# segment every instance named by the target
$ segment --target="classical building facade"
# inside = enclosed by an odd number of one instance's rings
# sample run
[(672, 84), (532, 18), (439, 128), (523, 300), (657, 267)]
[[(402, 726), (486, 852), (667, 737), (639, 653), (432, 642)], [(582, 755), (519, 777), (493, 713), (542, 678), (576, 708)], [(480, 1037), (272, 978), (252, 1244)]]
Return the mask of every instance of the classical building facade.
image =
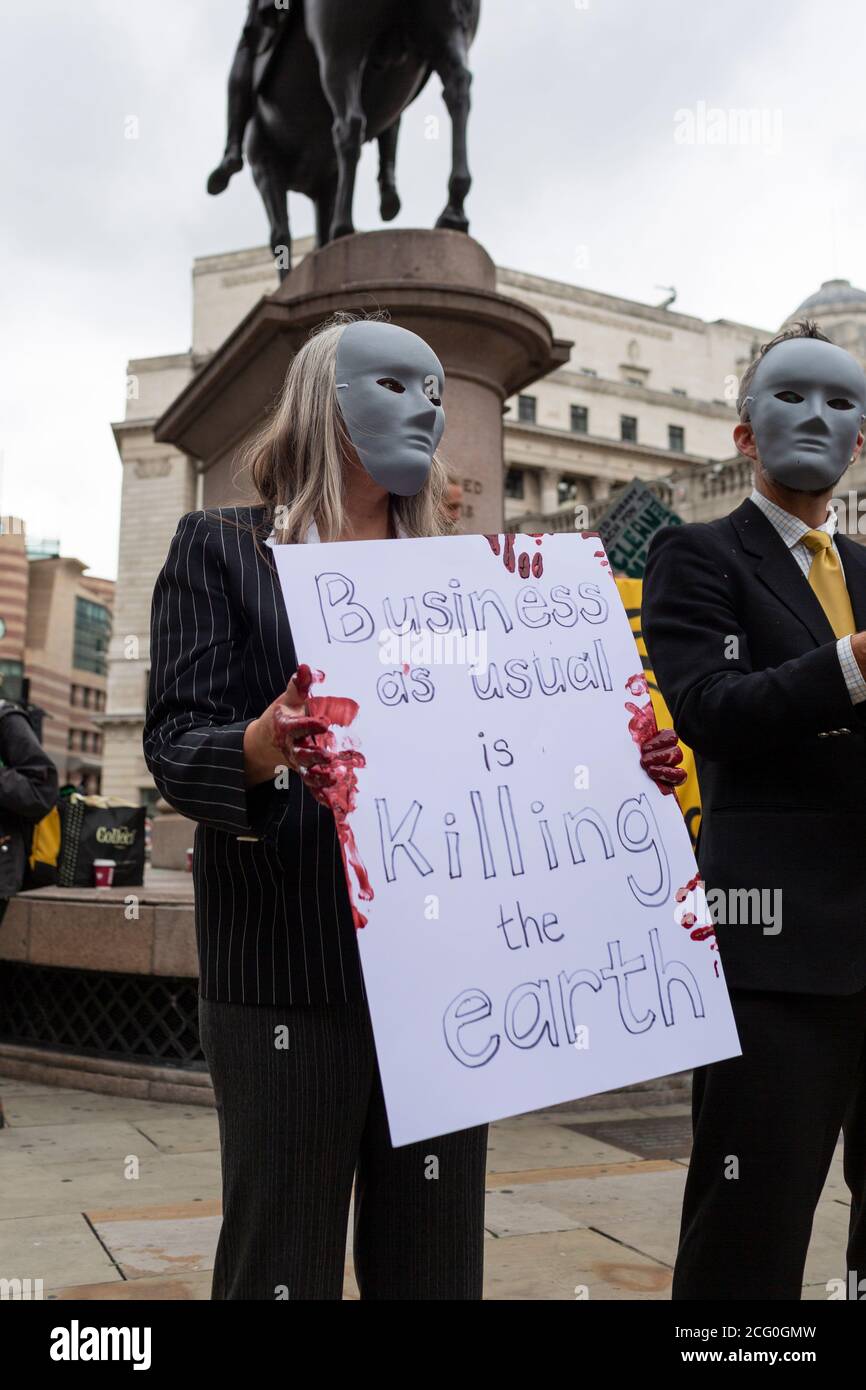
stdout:
[[(525, 301), (549, 318), (555, 335), (573, 341), (570, 362), (505, 404), (505, 524), (532, 521), (534, 529), (564, 529), (573, 525), (577, 504), (596, 520), (618, 488), (637, 477), (652, 485), (685, 520), (721, 515), (747, 493), (750, 483), (749, 465), (733, 455), (734, 401), (741, 372), (774, 330), (720, 319), (711, 323), (668, 307), (653, 306), (504, 268), (496, 275), (498, 292)], [(274, 291), (276, 279), (267, 247), (196, 259), (193, 268), (192, 342), (188, 352), (129, 362), (126, 417), (113, 428), (123, 471), (121, 526), (115, 616), (108, 661), (108, 707), (102, 721), (105, 742), (103, 788), (110, 794), (151, 802), (156, 793), (141, 754), (141, 731), (149, 666), (148, 629), (152, 588), (180, 515), (200, 505), (202, 488), (196, 461), (154, 438), (156, 420), (261, 297)], [(866, 294), (834, 280), (794, 312), (814, 315), (846, 337), (845, 345), (866, 356)], [(473, 531), (472, 486), (466, 479), (463, 528)], [(311, 245), (298, 243), (299, 258)]]
[(0, 526), (0, 695), (20, 701), (26, 691), (29, 702), (43, 712), (42, 742), (57, 765), (61, 782), (82, 783), (89, 793), (101, 790), (103, 734), (99, 721), (106, 709), (107, 661), (115, 581), (87, 575), (82, 561), (60, 555), (57, 543), (29, 542), (21, 519), (6, 517)]
[(616, 488), (636, 477), (651, 483), (729, 456), (738, 377), (769, 331), (725, 320), (706, 322), (695, 317), (508, 270), (500, 271), (501, 292), (525, 298), (548, 317), (556, 335), (573, 340), (570, 362), (509, 404), (506, 431), (506, 518), (553, 517), (559, 512), (573, 514), (575, 504), (584, 504), (596, 513)]

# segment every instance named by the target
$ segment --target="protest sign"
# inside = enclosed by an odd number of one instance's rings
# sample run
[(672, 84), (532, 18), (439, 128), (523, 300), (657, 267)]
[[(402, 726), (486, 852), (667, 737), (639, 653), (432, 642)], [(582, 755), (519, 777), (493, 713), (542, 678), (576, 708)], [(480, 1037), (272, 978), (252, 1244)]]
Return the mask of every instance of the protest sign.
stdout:
[(299, 660), (323, 671), (310, 703), (333, 722), (335, 747), (347, 750), (348, 781), (335, 808), (350, 889), (359, 922), (359, 943), (393, 1143), (399, 1145), (736, 1055), (739, 1049), (713, 933), (685, 825), (674, 796), (663, 794), (641, 769), (637, 742), (652, 724), (651, 704), (630, 626), (598, 537), (558, 533), (541, 537), (472, 537), (275, 546), (274, 553)]
[(635, 479), (618, 495), (598, 523), (598, 530), (614, 570), (630, 578), (643, 578), (650, 541), (657, 530), (667, 525), (682, 525), (682, 519), (667, 507), (644, 483)]

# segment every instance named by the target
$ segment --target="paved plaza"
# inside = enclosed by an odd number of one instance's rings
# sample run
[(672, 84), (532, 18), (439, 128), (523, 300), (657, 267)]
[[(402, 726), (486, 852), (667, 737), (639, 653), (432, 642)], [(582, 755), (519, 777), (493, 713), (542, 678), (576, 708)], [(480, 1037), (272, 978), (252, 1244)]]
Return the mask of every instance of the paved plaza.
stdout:
[[(0, 1131), (0, 1276), (43, 1280), (44, 1297), (52, 1299), (207, 1299), (220, 1220), (219, 1148), (216, 1113), (212, 1108), (112, 1096), (0, 1077), (7, 1126)], [(493, 1300), (668, 1299), (688, 1147), (687, 1091), (662, 1089), (613, 1096), (500, 1122), (491, 1128), (487, 1186), (485, 1298)], [(848, 1205), (838, 1151), (818, 1209), (806, 1272), (805, 1299), (825, 1299), (827, 1281), (842, 1276)], [(345, 1298), (358, 1298), (349, 1251), (346, 1263)]]

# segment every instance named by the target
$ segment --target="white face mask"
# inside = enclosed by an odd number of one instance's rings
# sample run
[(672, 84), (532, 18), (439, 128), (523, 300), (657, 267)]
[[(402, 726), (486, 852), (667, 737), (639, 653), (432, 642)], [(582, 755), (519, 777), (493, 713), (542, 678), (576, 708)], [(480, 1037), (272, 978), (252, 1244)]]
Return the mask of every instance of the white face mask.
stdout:
[(339, 407), (353, 446), (366, 470), (378, 484), (399, 497), (417, 495), (428, 478), (434, 454), (446, 426), (442, 400), (444, 373), (441, 363), (427, 343), (416, 334), (395, 325), (373, 320), (361, 320), (348, 324), (339, 340), (336, 357), (336, 384)]
[(767, 353), (756, 370), (746, 404), (762, 466), (773, 479), (794, 490), (814, 492), (833, 487), (849, 466), (866, 410), (866, 376), (855, 358), (842, 348), (819, 339), (795, 338), (781, 342)]

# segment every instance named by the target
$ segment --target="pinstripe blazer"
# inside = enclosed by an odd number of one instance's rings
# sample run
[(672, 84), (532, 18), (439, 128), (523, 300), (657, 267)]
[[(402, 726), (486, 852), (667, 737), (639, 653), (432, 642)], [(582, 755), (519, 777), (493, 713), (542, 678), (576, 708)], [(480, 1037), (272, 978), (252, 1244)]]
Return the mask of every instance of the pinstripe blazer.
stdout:
[(268, 782), (249, 790), (244, 784), (243, 737), (247, 725), (283, 692), (297, 665), (291, 632), (270, 550), (262, 543), (268, 530), (265, 507), (226, 508), (182, 516), (154, 590), (151, 625), (150, 672), (144, 739), (145, 760), (163, 797), (177, 810), (197, 822), (193, 867), (201, 994), (207, 999), (250, 1004), (321, 1004), (363, 998), (359, 956), (334, 819), (292, 772), (284, 790)]

